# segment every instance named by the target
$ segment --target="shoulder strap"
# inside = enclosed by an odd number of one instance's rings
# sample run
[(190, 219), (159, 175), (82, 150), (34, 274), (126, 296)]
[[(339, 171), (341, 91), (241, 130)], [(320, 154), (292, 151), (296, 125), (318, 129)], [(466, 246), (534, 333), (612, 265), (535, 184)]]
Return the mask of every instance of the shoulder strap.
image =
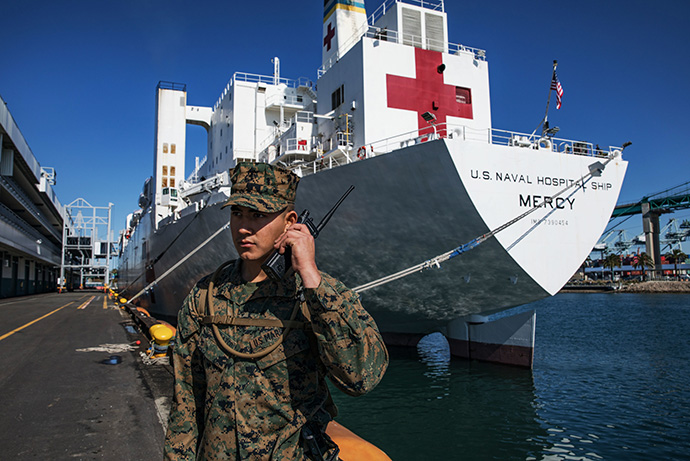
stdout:
[[(290, 319), (287, 321), (283, 321), (276, 319), (245, 319), (233, 317), (225, 315), (215, 315), (214, 306), (213, 291), (216, 279), (223, 269), (235, 261), (230, 260), (220, 265), (212, 275), (205, 296), (202, 291), (201, 298), (206, 298), (202, 303), (207, 305), (200, 309), (200, 314), (207, 314), (202, 317), (202, 323), (210, 324), (218, 345), (228, 353), (239, 358), (255, 360), (266, 356), (278, 347), (289, 333), (292, 328), (306, 324), (303, 322), (297, 322), (295, 319), (304, 301), (303, 296), (299, 296), (295, 303)], [(273, 344), (257, 352), (251, 353), (243, 353), (236, 350), (227, 344), (222, 337), (217, 323), (231, 325), (279, 326), (285, 328), (283, 332)], [(275, 321), (282, 323), (278, 325), (267, 324), (263, 322), (273, 322)], [(221, 320), (219, 323), (211, 320)]]
[(201, 323), (205, 325), (214, 325), (212, 324), (230, 326), (251, 326), (274, 327), (305, 329), (311, 325), (306, 322), (275, 319), (265, 319), (243, 318), (234, 317), (229, 315), (207, 315), (201, 318)]

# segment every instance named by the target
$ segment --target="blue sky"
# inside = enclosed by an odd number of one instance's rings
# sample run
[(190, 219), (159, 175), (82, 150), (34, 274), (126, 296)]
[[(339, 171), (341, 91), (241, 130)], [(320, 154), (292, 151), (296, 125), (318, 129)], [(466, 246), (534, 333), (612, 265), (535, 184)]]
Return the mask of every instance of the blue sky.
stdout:
[[(189, 105), (212, 106), (234, 71), (271, 75), (271, 57), (281, 58), (281, 75), (290, 78), (307, 77), (315, 80), (320, 60), (322, 5), (321, 1), (260, 1), (250, 4), (227, 1), (186, 2), (177, 0), (66, 1), (24, 0), (3, 3), (0, 39), (4, 49), (0, 59), (0, 93), (41, 165), (56, 168), (58, 175), (57, 193), (63, 204), (81, 197), (98, 207), (113, 202), (114, 229), (123, 228), (125, 216), (136, 208), (141, 186), (153, 169), (154, 100), (156, 83), (163, 80), (187, 84)], [(690, 180), (690, 163), (685, 136), (690, 125), (690, 92), (688, 88), (690, 31), (686, 23), (690, 13), (690, 2), (602, 1), (452, 1), (446, 1), (450, 41), (486, 50), (489, 63), (493, 128), (531, 133), (545, 112), (553, 59), (559, 60), (558, 74), (565, 91), (562, 109), (549, 111), (550, 125), (562, 128), (557, 137), (585, 140), (607, 146), (632, 141), (624, 156), (631, 163), (619, 202), (628, 202)], [(188, 127), (188, 164), (206, 153), (203, 129)], [(639, 230), (641, 219), (633, 218), (624, 227)], [(689, 210), (673, 214), (676, 219), (690, 219)], [(370, 0), (365, 4), (370, 13), (381, 4)]]

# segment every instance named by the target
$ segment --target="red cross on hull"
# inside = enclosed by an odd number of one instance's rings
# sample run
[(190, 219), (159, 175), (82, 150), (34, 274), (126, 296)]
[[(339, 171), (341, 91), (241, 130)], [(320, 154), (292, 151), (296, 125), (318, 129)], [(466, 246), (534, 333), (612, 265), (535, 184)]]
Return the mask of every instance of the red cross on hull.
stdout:
[[(411, 78), (386, 74), (388, 107), (399, 109), (416, 111), (418, 115), (418, 125), (420, 130), (429, 127), (428, 122), (423, 119), (421, 115), (426, 112), (432, 112), (436, 117), (436, 124), (445, 124), (447, 116), (473, 119), (470, 89), (444, 84), (443, 73), (438, 71), (443, 62), (442, 53), (423, 49), (415, 48), (415, 58), (416, 78)], [(463, 100), (467, 102), (459, 102)]]

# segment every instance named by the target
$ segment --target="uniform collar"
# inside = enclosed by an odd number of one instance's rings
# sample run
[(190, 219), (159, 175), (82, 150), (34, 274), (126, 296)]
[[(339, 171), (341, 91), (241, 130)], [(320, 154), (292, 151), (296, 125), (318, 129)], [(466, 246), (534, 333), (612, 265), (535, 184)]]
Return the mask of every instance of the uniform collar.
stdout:
[(221, 297), (241, 303), (248, 301), (250, 299), (254, 300), (269, 297), (294, 297), (298, 286), (302, 283), (298, 275), (294, 274), (276, 282), (270, 279), (267, 279), (258, 283), (246, 282), (241, 278), (241, 260), (237, 259), (233, 265), (227, 270), (222, 271), (215, 284), (217, 288), (215, 291), (215, 297)]

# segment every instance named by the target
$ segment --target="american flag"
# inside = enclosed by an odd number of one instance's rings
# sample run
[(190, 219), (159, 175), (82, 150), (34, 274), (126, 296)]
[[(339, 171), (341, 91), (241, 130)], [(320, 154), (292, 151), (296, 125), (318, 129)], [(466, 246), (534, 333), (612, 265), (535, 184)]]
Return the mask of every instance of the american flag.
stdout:
[(561, 101), (563, 93), (563, 89), (558, 78), (555, 70), (554, 70), (552, 78), (551, 86), (551, 90), (555, 90), (557, 95), (557, 104), (556, 109), (560, 109), (561, 105)]

